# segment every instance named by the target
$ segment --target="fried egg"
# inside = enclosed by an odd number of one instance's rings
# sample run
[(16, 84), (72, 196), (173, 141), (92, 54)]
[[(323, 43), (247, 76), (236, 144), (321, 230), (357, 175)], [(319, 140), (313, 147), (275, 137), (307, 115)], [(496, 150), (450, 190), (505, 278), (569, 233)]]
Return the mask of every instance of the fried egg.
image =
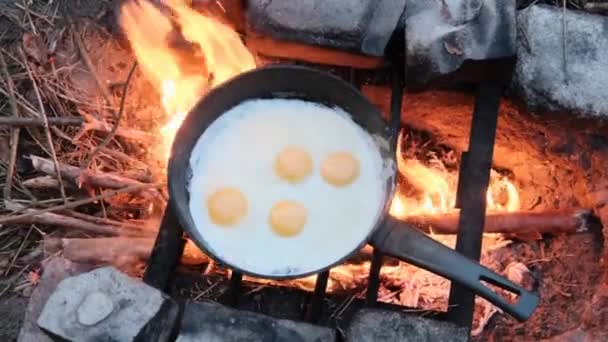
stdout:
[(192, 174), (189, 186), (191, 216), (209, 250), (224, 262), (256, 275), (276, 277), (302, 275), (329, 266), (355, 250), (368, 236), (384, 209), (385, 189), (387, 176), (379, 148), (371, 135), (353, 121), (350, 116), (340, 108), (332, 108), (312, 102), (292, 99), (257, 99), (243, 102), (223, 114), (209, 126), (196, 143), (190, 158)]

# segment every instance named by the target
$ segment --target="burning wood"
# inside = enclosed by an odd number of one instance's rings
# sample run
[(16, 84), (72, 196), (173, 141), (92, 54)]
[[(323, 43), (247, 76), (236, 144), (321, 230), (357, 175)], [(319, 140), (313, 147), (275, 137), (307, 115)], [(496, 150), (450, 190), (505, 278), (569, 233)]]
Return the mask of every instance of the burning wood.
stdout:
[[(540, 212), (527, 212), (493, 213), (486, 215), (484, 229), (484, 233), (523, 234), (533, 233), (546, 234), (575, 233), (588, 230), (588, 218), (591, 213), (589, 210), (581, 209), (568, 209), (564, 210), (559, 210)], [(427, 233), (440, 234), (458, 234), (459, 213), (447, 213), (445, 214), (433, 214), (410, 216), (403, 218), (403, 220), (416, 226)]]

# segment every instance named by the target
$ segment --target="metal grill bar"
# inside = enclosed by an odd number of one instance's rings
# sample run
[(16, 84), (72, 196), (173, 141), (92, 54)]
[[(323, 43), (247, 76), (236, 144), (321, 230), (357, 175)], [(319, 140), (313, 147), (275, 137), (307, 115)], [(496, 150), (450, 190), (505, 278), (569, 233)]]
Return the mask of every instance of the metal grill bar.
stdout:
[(232, 271), (230, 279), (230, 283), (229, 294), (228, 304), (233, 307), (238, 307), (240, 294), (241, 294), (241, 288), (243, 275), (240, 272)]
[[(471, 127), (468, 152), (462, 161), (459, 185), (458, 203), (461, 207), (456, 249), (460, 253), (474, 260), (480, 260), (481, 246), (486, 208), (486, 193), (489, 183), (495, 139), (500, 98), (503, 88), (502, 84), (495, 81), (484, 81), (479, 84), (477, 92)], [(449, 303), (448, 318), (454, 322), (470, 328), (473, 320), (475, 295), (464, 287), (453, 283), (451, 287)]]
[(377, 301), (378, 295), (380, 276), (379, 278), (381, 268), (383, 263), (383, 255), (379, 250), (374, 249), (368, 278), (368, 282), (366, 300), (366, 304), (369, 306), (375, 306)]
[(166, 291), (171, 283), (177, 265), (182, 255), (185, 242), (183, 238), (183, 231), (172, 211), (167, 205), (155, 242), (153, 249), (147, 263), (143, 278), (143, 281), (147, 284), (163, 291)]
[(314, 293), (312, 294), (312, 298), (305, 316), (305, 320), (312, 323), (317, 323), (321, 315), (322, 311), (323, 300), (325, 297), (329, 276), (329, 271), (325, 271), (318, 274), (315, 285)]

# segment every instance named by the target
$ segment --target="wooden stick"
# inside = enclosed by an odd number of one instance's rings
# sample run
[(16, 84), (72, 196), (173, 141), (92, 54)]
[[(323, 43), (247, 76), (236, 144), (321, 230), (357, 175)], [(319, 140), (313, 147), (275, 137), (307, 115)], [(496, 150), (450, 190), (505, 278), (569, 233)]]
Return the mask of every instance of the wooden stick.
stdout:
[[(3, 194), (5, 199), (10, 199), (12, 196), (12, 191), (13, 179), (17, 154), (17, 150), (19, 142), (20, 130), (18, 127), (11, 130), (10, 141), (10, 150), (9, 161), (6, 173), (6, 179)], [(12, 114), (12, 119), (19, 119), (19, 111), (16, 100), (13, 81), (4, 58), (4, 52), (0, 51), (0, 64), (2, 68), (3, 77), (7, 86), (9, 95), (9, 102)]]
[[(81, 136), (85, 133), (91, 130), (96, 131), (108, 133), (112, 132), (113, 126), (104, 121), (99, 120), (91, 115), (80, 113), (86, 121), (81, 132), (74, 137), (74, 141), (78, 141)], [(117, 127), (115, 133), (116, 136), (121, 136), (121, 137), (139, 141), (149, 141), (155, 139), (154, 135), (150, 134), (150, 133), (134, 129), (127, 128), (121, 127)]]
[(160, 183), (150, 184), (142, 184), (144, 183), (130, 186), (120, 189), (108, 191), (100, 195), (84, 199), (66, 203), (56, 206), (43, 209), (33, 209), (23, 214), (0, 217), (0, 224), (4, 224), (22, 222), (27, 218), (45, 213), (75, 208), (83, 205), (92, 203), (121, 194), (137, 192), (149, 188), (157, 188), (165, 185)]
[[(19, 118), (12, 116), (14, 117), (0, 117), (0, 126), (23, 127), (44, 127), (44, 120), (36, 118)], [(81, 126), (85, 123), (84, 119), (77, 117), (48, 117), (48, 124), (51, 126)]]
[[(543, 234), (574, 233), (588, 230), (587, 221), (590, 214), (590, 210), (580, 209), (569, 209), (565, 210), (560, 210), (541, 212), (524, 212), (498, 213), (488, 214), (485, 219), (484, 232), (489, 233), (524, 234), (533, 232)], [(439, 234), (457, 234), (458, 230), (459, 217), (459, 213), (449, 214), (425, 215), (404, 217), (402, 220), (416, 226), (425, 232)]]
[[(84, 170), (78, 167), (59, 163), (59, 172), (65, 177), (69, 179), (76, 185), (80, 186), (79, 181), (82, 179), (90, 185), (95, 186), (112, 189), (119, 189), (128, 186), (145, 184), (136, 180), (112, 173), (97, 173)], [(51, 160), (37, 156), (31, 155), (28, 157), (32, 162), (32, 164), (35, 169), (46, 174), (56, 176), (55, 169)]]
[(4, 202), (7, 209), (16, 211), (18, 210), (25, 213), (25, 214), (14, 216), (14, 219), (9, 222), (16, 224), (38, 224), (54, 226), (73, 229), (88, 233), (110, 236), (142, 236), (143, 234), (139, 231), (131, 229), (121, 229), (120, 227), (93, 223), (71, 217), (48, 212), (43, 212), (33, 209), (28, 209), (23, 206), (13, 202)]
[(37, 177), (26, 180), (21, 183), (26, 187), (32, 189), (56, 189), (59, 185), (57, 179), (51, 176), (44, 176), (40, 177)]
[(34, 90), (38, 103), (40, 112), (39, 115), (43, 119), (44, 127), (48, 145), (55, 169), (57, 172), (57, 178), (60, 186), (59, 187), (62, 198), (64, 201), (64, 203), (67, 203), (67, 199), (63, 182), (59, 169), (57, 157), (53, 140), (49, 127), (47, 115), (38, 86), (28, 62), (25, 54), (22, 49), (18, 49), (20, 53), (28, 75), (33, 85)]
[[(141, 261), (146, 261), (149, 257), (154, 244), (154, 238), (115, 237), (113, 238), (92, 238), (88, 239), (46, 238), (44, 242), (46, 251), (56, 252), (62, 248), (64, 257), (74, 262), (94, 264), (108, 264), (121, 265)], [(185, 265), (193, 265), (206, 263), (210, 260), (189, 240), (185, 245), (184, 252), (181, 259), (181, 263)]]

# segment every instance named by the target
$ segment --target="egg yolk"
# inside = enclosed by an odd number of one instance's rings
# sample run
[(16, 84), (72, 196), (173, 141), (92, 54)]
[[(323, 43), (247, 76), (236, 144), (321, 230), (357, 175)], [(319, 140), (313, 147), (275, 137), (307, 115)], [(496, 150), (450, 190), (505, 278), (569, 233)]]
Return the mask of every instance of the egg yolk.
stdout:
[(313, 162), (311, 156), (305, 149), (294, 146), (289, 146), (281, 151), (276, 157), (274, 165), (275, 171), (279, 177), (291, 183), (296, 183), (302, 180), (310, 174), (311, 174), (313, 167)]
[(209, 216), (214, 223), (221, 226), (230, 226), (234, 225), (244, 218), (247, 212), (248, 208), (247, 200), (242, 192), (235, 188), (228, 187), (219, 189), (209, 196), (207, 200), (207, 207)]
[(274, 232), (280, 236), (285, 237), (291, 237), (300, 233), (307, 221), (308, 212), (306, 208), (301, 204), (297, 202), (288, 200), (284, 200), (276, 203), (271, 209), (269, 217), (269, 223)]
[(358, 160), (349, 152), (336, 152), (326, 157), (321, 164), (321, 175), (326, 182), (335, 186), (345, 186), (350, 184), (358, 177), (360, 168)]

